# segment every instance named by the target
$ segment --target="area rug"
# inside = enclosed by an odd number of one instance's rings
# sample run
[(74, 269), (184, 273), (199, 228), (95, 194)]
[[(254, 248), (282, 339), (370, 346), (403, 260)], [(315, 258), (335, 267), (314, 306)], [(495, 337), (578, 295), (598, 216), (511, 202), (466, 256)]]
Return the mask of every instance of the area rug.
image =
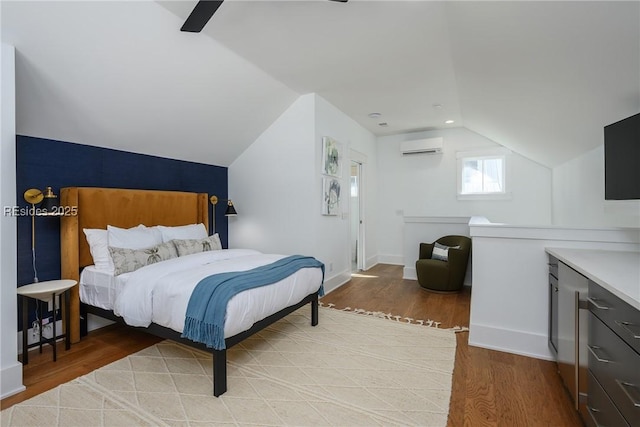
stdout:
[(210, 354), (170, 341), (164, 341), (5, 410), (1, 414), (1, 426), (256, 426), (319, 425), (353, 426), (400, 425), (445, 426), (447, 422), (456, 344), (455, 332), (321, 307), (319, 326), (310, 327), (310, 307), (304, 307), (243, 342), (228, 350), (228, 391), (219, 398), (212, 396), (212, 363)]

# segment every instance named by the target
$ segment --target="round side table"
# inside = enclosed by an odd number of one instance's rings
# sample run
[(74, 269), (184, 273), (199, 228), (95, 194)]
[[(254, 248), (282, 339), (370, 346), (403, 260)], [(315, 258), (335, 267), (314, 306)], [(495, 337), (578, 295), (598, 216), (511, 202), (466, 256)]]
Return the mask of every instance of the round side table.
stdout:
[[(65, 337), (65, 350), (70, 349), (70, 318), (69, 314), (70, 308), (70, 289), (77, 284), (76, 280), (64, 279), (62, 280), (57, 280), (38, 282), (18, 287), (17, 294), (21, 296), (23, 306), (22, 313), (22, 330), (23, 352), (22, 361), (23, 365), (28, 364), (28, 350), (32, 347), (39, 346), (42, 353), (42, 345), (47, 343), (53, 346), (53, 360), (57, 361), (56, 344), (57, 338)], [(53, 313), (52, 338), (48, 339), (43, 339), (42, 332), (42, 316), (39, 314), (39, 341), (28, 346), (28, 298), (40, 300), (46, 303), (52, 302), (54, 307)], [(62, 294), (64, 296), (65, 306), (64, 304), (65, 322), (64, 334), (60, 336), (56, 336), (56, 297), (59, 298), (58, 308), (60, 306)]]

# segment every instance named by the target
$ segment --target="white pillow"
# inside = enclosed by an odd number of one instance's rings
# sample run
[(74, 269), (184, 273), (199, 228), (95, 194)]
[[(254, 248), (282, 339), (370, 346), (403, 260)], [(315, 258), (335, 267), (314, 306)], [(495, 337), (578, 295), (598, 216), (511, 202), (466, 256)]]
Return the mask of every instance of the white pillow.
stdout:
[(84, 228), (83, 231), (86, 237), (93, 260), (96, 268), (102, 270), (114, 271), (114, 265), (109, 253), (108, 246), (108, 235), (107, 230), (101, 229), (88, 229)]
[(201, 223), (199, 224), (195, 224), (180, 226), (175, 226), (169, 227), (160, 225), (156, 227), (161, 233), (163, 242), (167, 242), (176, 239), (184, 240), (185, 239), (205, 239), (208, 235), (205, 225)]
[(134, 249), (146, 249), (163, 243), (160, 231), (153, 227), (146, 227), (143, 225), (127, 229), (117, 227), (109, 225), (107, 226), (108, 240), (108, 246), (121, 248)]

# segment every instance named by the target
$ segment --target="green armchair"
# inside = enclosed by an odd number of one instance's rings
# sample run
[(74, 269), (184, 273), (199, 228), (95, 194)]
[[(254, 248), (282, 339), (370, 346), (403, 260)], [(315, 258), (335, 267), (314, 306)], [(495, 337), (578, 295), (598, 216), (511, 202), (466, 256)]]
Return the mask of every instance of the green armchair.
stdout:
[[(471, 249), (471, 238), (464, 236), (450, 235), (439, 238), (433, 243), (420, 243), (419, 258), (416, 262), (416, 271), (419, 284), (423, 289), (438, 292), (457, 292), (462, 288), (466, 272)], [(434, 259), (434, 247), (436, 243), (445, 246), (449, 248), (446, 254), (442, 255), (444, 251), (442, 249), (436, 250), (436, 254)], [(447, 260), (436, 259), (444, 257)]]

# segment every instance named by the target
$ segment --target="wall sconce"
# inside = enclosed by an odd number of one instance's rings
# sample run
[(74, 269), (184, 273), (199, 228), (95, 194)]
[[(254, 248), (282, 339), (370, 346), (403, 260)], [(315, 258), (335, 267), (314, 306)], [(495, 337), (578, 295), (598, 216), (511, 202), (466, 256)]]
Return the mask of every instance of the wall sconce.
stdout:
[(213, 207), (213, 231), (215, 234), (215, 208), (219, 200), (220, 201), (226, 201), (227, 205), (224, 216), (237, 216), (237, 212), (231, 199), (218, 199), (218, 196), (212, 195), (209, 200)]
[(44, 194), (41, 190), (32, 188), (25, 191), (24, 198), (27, 203), (31, 204), (31, 208), (29, 211), (31, 218), (31, 233), (32, 265), (34, 273), (33, 283), (37, 283), (39, 280), (37, 276), (35, 241), (35, 216), (57, 216), (61, 214), (57, 200), (57, 196), (53, 192), (51, 187), (46, 187)]

